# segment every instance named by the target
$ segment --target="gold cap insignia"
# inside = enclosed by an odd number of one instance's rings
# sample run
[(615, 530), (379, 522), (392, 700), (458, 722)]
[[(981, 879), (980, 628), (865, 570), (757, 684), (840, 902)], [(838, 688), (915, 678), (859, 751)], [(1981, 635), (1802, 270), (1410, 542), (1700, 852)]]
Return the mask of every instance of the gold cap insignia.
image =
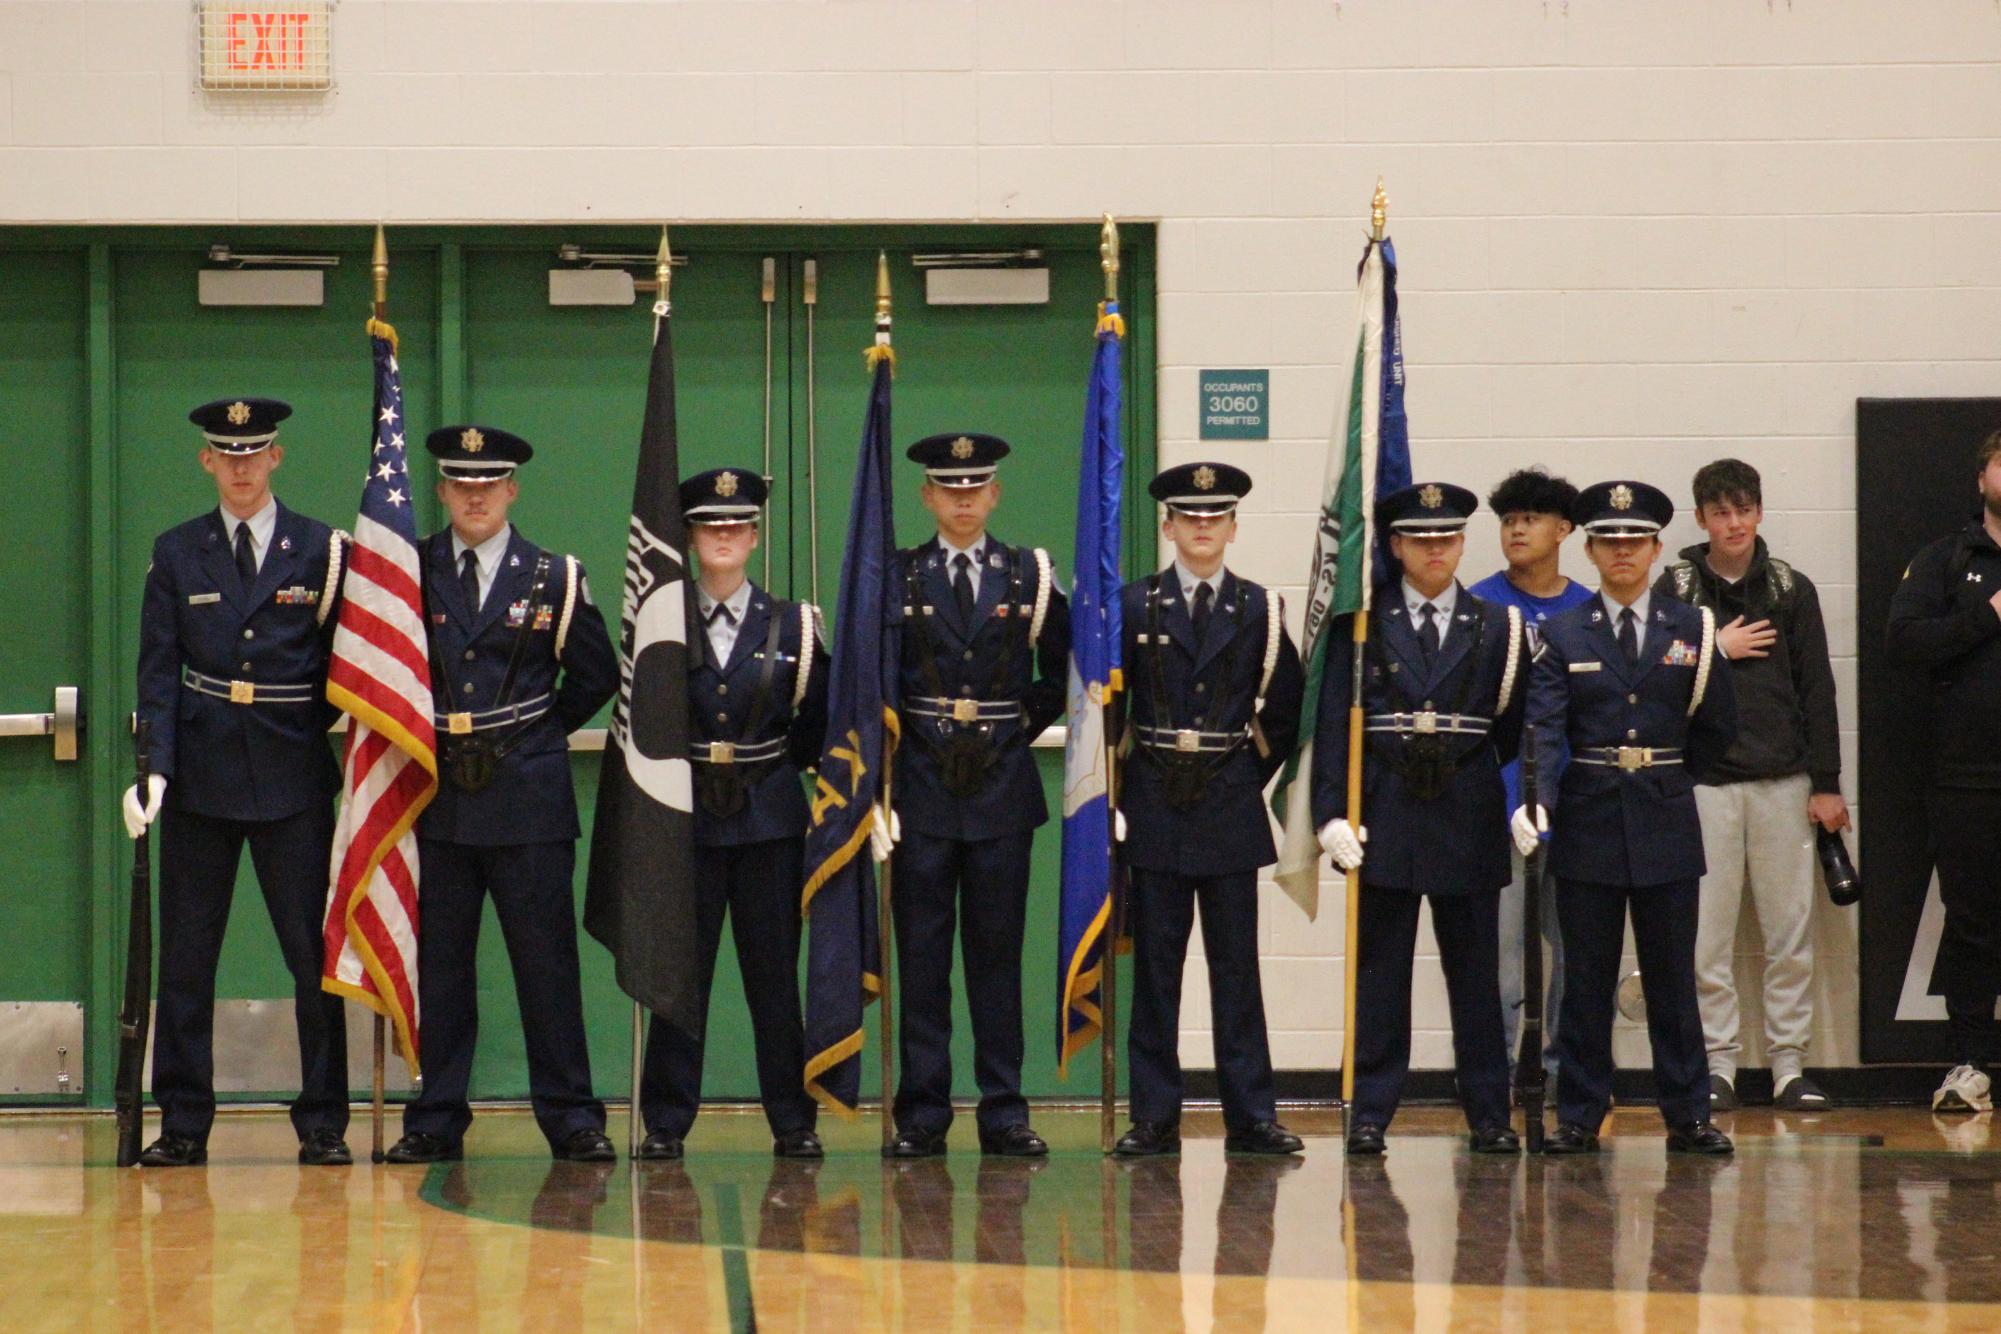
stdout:
[(252, 414), (249, 405), (242, 401), (236, 401), (227, 408), (227, 418), (231, 424), (240, 426), (249, 422)]
[(974, 443), (969, 437), (961, 436), (953, 441), (950, 448), (952, 457), (959, 460), (965, 460), (971, 458), (975, 449)]
[(1217, 475), (1214, 469), (1205, 464), (1197, 467), (1192, 476), (1193, 484), (1198, 490), (1213, 490), (1217, 481)]
[(715, 494), (726, 498), (736, 495), (739, 484), (738, 477), (734, 472), (724, 471), (717, 476), (715, 483)]
[(468, 453), (478, 453), (485, 447), (485, 440), (483, 434), (476, 428), (467, 428), (462, 434), (460, 440), (461, 447)]
[(1632, 508), (1634, 501), (1633, 491), (1625, 484), (1621, 483), (1613, 487), (1610, 493), (1609, 502), (1614, 509), (1623, 511)]
[(1423, 508), (1430, 509), (1437, 509), (1441, 507), (1444, 499), (1442, 490), (1437, 484), (1426, 484), (1419, 492), (1419, 501)]

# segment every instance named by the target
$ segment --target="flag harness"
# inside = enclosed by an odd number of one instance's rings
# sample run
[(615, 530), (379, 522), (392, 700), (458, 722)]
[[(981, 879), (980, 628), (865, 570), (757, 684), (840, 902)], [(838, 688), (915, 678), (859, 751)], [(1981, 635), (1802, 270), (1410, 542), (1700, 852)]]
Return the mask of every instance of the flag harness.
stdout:
[[(1450, 785), (1459, 763), (1488, 743), (1484, 726), (1471, 744), (1454, 751), (1451, 738), (1463, 734), (1463, 730), (1439, 731), (1440, 715), (1434, 711), (1432, 700), (1427, 699), (1410, 726), (1370, 730), (1378, 737), (1395, 737), (1400, 744), (1380, 744), (1373, 749), (1404, 781), (1411, 796), (1419, 800), (1434, 800), (1443, 795)], [(1480, 654), (1483, 646), (1487, 619), (1483, 611), (1473, 615), (1472, 642), (1464, 661), (1467, 665), (1449, 713), (1455, 729), (1478, 722), (1491, 726), (1491, 720), (1476, 720), (1465, 715), (1480, 674)], [(1376, 668), (1386, 682), (1391, 679), (1382, 635), (1370, 635), (1365, 652), (1371, 666)], [(1497, 701), (1496, 713), (1505, 701)]]
[[(980, 708), (983, 701), (950, 698), (944, 686), (930, 625), (935, 609), (922, 600), (920, 583), (922, 562), (913, 557), (906, 564), (904, 614), (918, 628), (914, 638), (919, 670), (936, 703), (935, 730), (920, 727), (913, 730), (940, 763), (944, 788), (954, 797), (965, 798), (978, 794), (987, 771), (997, 763), (1001, 752), (993, 743), (995, 721)], [(1024, 562), (1020, 549), (1009, 548), (1009, 587), (1002, 606), (1014, 608), (1013, 619), (1021, 625), (1020, 648), (1033, 654), (1031, 618), (1023, 615)], [(1014, 654), (1004, 651), (996, 654), (990, 696), (1001, 697), (1006, 689)], [(978, 636), (979, 625), (968, 626), (968, 646)]]

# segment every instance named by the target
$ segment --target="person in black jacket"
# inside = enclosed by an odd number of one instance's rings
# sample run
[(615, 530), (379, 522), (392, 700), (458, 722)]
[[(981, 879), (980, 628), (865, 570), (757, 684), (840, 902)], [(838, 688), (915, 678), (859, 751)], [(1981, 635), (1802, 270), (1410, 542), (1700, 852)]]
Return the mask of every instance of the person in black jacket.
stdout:
[(1711, 540), (1685, 548), (1656, 583), (1656, 590), (1715, 612), (1719, 650), (1731, 661), (1739, 718), (1738, 738), (1695, 789), (1708, 867), (1700, 886), (1696, 965), (1713, 1110), (1735, 1110), (1740, 1014), (1732, 964), (1747, 877), (1764, 946), (1763, 1007), (1775, 1106), (1791, 1110), (1825, 1109), (1829, 1099), (1802, 1071), (1812, 1025), (1812, 926), (1815, 826), (1837, 832), (1850, 824), (1840, 785), (1839, 725), (1827, 639), (1816, 590), (1805, 574), (1770, 554), (1758, 529), (1763, 516), (1761, 480), (1754, 467), (1733, 458), (1706, 463), (1692, 479), (1696, 516)]
[(1911, 562), (1890, 606), (1886, 639), (1893, 660), (1929, 675), (1934, 689), (1930, 826), (1946, 919), (1937, 960), (1957, 1062), (1933, 1097), (1934, 1111), (1991, 1111), (1992, 1103), (1987, 1063), (1992, 1057), (1996, 992), (2001, 988), (2001, 430), (1982, 441), (1975, 458), (1981, 517), (1922, 549)]

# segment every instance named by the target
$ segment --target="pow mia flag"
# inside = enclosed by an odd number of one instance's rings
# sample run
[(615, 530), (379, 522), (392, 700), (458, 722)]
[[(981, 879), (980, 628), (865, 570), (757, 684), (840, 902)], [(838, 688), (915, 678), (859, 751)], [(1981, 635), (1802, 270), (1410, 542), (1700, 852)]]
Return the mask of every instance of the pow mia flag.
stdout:
[(691, 621), (686, 534), (679, 498), (679, 469), (670, 309), (664, 296), (655, 306), (656, 325), (630, 526), (622, 605), (619, 690), (602, 763), (586, 895), (585, 928), (615, 956), (617, 983), (631, 998), (688, 1033), (697, 1030), (696, 917), (693, 881), (693, 786), (688, 751), (688, 627)]

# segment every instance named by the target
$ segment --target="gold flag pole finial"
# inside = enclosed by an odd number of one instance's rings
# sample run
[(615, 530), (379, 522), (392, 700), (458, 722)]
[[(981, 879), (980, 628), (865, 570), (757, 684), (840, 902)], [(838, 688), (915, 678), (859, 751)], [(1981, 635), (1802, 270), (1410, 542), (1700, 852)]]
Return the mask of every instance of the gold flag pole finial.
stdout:
[(389, 272), (389, 261), (385, 230), (379, 222), (374, 233), (371, 263), (373, 286), (372, 315), (367, 327), (369, 334), (387, 339), (394, 352), (398, 342), (396, 332), (387, 320), (387, 292)]
[(895, 353), (891, 343), (892, 311), (892, 291), (886, 250), (878, 250), (875, 307), (875, 332), (873, 344), (865, 351), (865, 365), (872, 370), (878, 363), (887, 360), (893, 374), (896, 366)]
[(668, 315), (670, 309), (670, 289), (672, 273), (672, 257), (667, 228), (663, 223), (656, 261), (656, 299), (653, 312), (658, 316)]
[(1371, 205), (1372, 239), (1378, 242), (1382, 241), (1385, 235), (1388, 198), (1383, 180), (1379, 175)]
[(1103, 216), (1100, 247), (1101, 265), (1104, 276), (1104, 297), (1098, 307), (1097, 333), (1102, 334), (1109, 332), (1122, 339), (1126, 329), (1118, 304), (1118, 277), (1121, 266), (1119, 234), (1115, 218), (1107, 211)]

